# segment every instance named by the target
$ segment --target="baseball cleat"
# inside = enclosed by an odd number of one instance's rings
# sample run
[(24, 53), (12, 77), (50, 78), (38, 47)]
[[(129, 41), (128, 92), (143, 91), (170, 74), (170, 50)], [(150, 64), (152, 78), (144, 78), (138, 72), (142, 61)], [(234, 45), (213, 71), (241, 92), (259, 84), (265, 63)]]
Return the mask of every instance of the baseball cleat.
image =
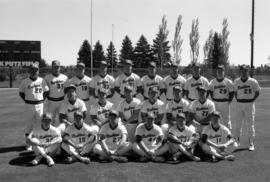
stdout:
[(90, 162), (90, 158), (86, 157), (82, 157), (81, 159), (81, 163), (82, 162), (86, 164), (89, 164)]
[(233, 155), (229, 155), (225, 156), (225, 159), (229, 161), (234, 161), (235, 160), (235, 156)]
[(179, 158), (181, 154), (181, 152), (179, 151), (174, 154), (173, 155), (172, 159), (175, 161), (177, 161)]
[(122, 163), (128, 162), (128, 159), (126, 157), (120, 156), (113, 156), (112, 158), (114, 159), (112, 160)]
[(26, 147), (26, 151), (30, 152), (33, 151), (32, 146), (31, 145), (27, 145)]
[(49, 156), (46, 158), (47, 163), (49, 167), (53, 166), (55, 164), (53, 159)]
[(35, 159), (31, 161), (31, 165), (35, 166), (39, 164), (42, 158), (42, 157), (40, 154), (38, 157), (37, 155)]
[(139, 161), (142, 162), (146, 162), (151, 161), (146, 157), (143, 156), (139, 158)]
[(154, 158), (153, 161), (156, 162), (165, 162), (165, 161), (164, 157), (158, 156)]
[(196, 156), (192, 156), (191, 159), (192, 160), (196, 162), (198, 162), (202, 160), (200, 158)]
[(250, 144), (249, 149), (249, 151), (254, 151), (255, 149), (255, 148), (254, 144)]

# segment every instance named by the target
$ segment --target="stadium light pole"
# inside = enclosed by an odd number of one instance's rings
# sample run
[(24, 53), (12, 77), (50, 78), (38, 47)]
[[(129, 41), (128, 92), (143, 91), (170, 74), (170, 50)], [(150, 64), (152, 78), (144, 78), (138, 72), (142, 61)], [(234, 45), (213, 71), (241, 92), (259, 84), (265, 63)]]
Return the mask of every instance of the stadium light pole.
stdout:
[(93, 77), (93, 51), (92, 36), (92, 23), (93, 19), (92, 4), (92, 0), (91, 1), (91, 14), (90, 12), (91, 16), (90, 31), (91, 32), (90, 35), (91, 49), (91, 54), (90, 52), (91, 56), (91, 77)]
[(253, 58), (254, 60), (254, 12), (255, 4), (255, 0), (252, 0), (252, 17), (251, 32), (250, 36), (251, 44), (251, 64), (250, 62), (251, 66), (251, 71), (250, 76), (253, 77), (254, 65)]

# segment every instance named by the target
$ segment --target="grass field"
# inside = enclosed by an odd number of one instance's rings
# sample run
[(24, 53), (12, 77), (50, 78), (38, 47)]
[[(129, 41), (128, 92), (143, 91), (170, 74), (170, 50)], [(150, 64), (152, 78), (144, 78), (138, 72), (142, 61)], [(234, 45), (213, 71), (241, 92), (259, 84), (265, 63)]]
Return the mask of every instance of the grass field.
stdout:
[(270, 157), (269, 153), (270, 149), (270, 126), (269, 122), (270, 114), (270, 89), (263, 89), (261, 95), (256, 104), (256, 150), (252, 152), (247, 151), (245, 147), (245, 141), (241, 146), (243, 150), (235, 152), (236, 158), (235, 162), (221, 161), (217, 163), (201, 162), (185, 162), (178, 164), (156, 163), (141, 163), (131, 162), (123, 164), (115, 163), (105, 163), (93, 162), (89, 165), (85, 165), (80, 163), (76, 163), (69, 165), (59, 162), (54, 167), (50, 168), (43, 164), (36, 167), (30, 167), (25, 164), (34, 158), (24, 151), (24, 142), (23, 131), (25, 123), (23, 119), (24, 106), (23, 102), (18, 98), (18, 89), (0, 89), (0, 122), (1, 126), (0, 131), (0, 182), (21, 182), (70, 181), (97, 182), (102, 181), (149, 181), (153, 182), (158, 181), (207, 181), (214, 182), (218, 181), (223, 182), (239, 181), (252, 182), (260, 182), (269, 181), (270, 175)]

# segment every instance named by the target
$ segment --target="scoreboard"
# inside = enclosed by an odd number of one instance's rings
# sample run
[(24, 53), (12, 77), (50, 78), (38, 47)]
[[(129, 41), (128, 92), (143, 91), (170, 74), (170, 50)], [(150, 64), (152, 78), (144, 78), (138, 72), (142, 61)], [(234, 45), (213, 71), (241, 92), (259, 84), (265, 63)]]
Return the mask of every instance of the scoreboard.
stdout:
[(41, 42), (39, 41), (31, 41), (11, 40), (0, 40), (0, 66), (28, 66), (32, 63), (35, 62), (39, 63), (41, 59)]

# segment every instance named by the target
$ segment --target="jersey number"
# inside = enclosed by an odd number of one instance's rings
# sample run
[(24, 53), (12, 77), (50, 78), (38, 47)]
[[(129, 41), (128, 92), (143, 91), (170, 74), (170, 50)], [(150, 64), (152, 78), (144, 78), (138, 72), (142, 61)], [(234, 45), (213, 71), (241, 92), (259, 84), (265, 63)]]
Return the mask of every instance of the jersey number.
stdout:
[(87, 86), (83, 85), (82, 87), (82, 91), (86, 91), (87, 90)]
[(36, 87), (35, 89), (35, 93), (42, 93), (42, 88), (40, 88)]
[(113, 137), (113, 143), (117, 143), (120, 139), (119, 137)]
[(206, 116), (205, 117), (208, 115), (208, 111), (202, 111), (202, 116)]
[(216, 139), (216, 143), (219, 144), (221, 142), (222, 138), (221, 137), (217, 137)]
[(251, 94), (252, 93), (252, 89), (248, 88), (246, 89), (244, 89), (244, 94)]
[(58, 83), (57, 85), (57, 89), (63, 89), (63, 85), (65, 84), (62, 84)]
[(85, 137), (79, 137), (79, 143), (83, 143), (87, 140), (86, 139)]
[(227, 90), (225, 89), (220, 89), (219, 92), (221, 94), (226, 94), (227, 92)]

